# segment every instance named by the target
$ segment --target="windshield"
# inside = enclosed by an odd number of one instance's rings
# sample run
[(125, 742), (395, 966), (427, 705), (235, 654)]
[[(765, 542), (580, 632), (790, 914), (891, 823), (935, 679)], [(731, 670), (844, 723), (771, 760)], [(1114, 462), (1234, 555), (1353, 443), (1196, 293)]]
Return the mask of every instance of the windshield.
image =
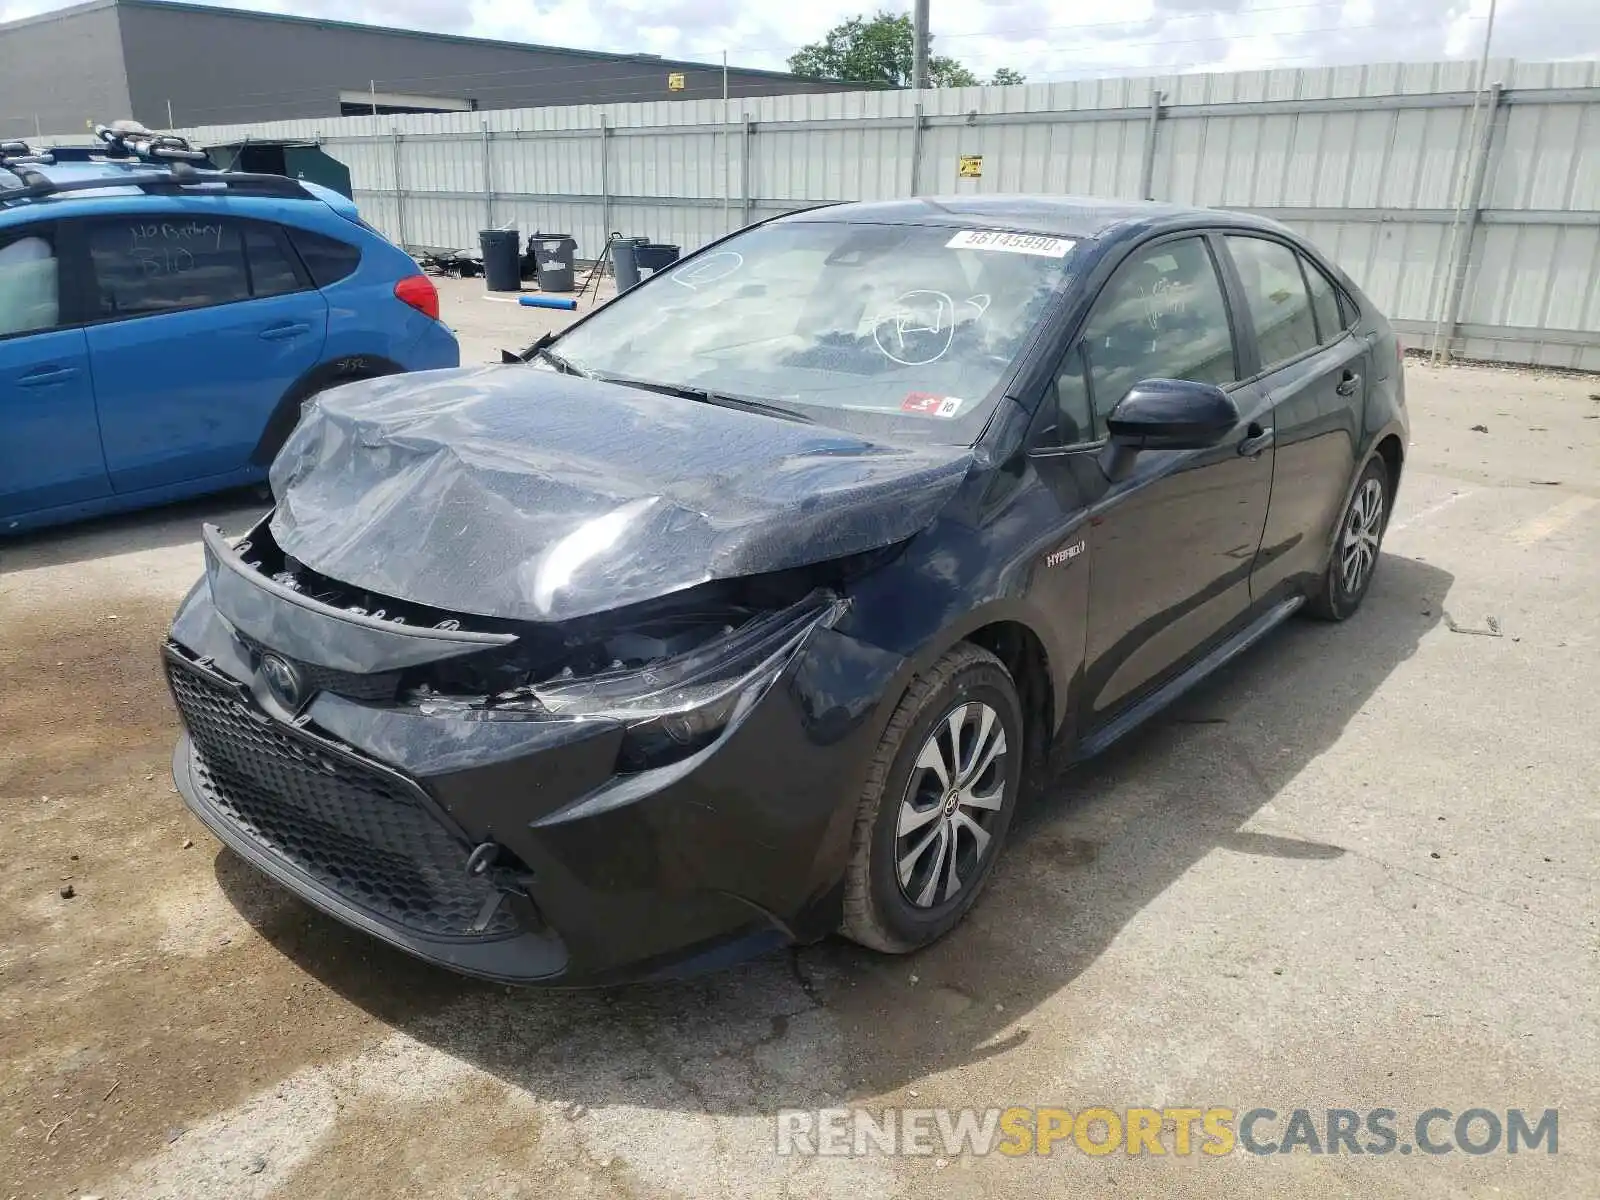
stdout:
[(1065, 238), (946, 227), (787, 221), (750, 230), (668, 271), (664, 277), (607, 305), (559, 339), (558, 354), (576, 368), (598, 377), (692, 388), (764, 402), (826, 424), (944, 444), (970, 444), (993, 408), (990, 397), (1066, 277), (1064, 265), (1074, 243)]

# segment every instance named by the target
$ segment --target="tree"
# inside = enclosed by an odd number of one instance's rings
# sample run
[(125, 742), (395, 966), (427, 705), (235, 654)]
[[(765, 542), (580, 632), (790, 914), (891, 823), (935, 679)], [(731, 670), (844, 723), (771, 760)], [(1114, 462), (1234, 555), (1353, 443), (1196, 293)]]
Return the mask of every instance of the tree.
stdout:
[(1022, 84), (1026, 82), (1026, 77), (1021, 73), (1009, 67), (1001, 67), (995, 71), (990, 81), (992, 85), (1001, 86)]
[[(859, 83), (865, 86), (904, 87), (911, 83), (914, 54), (914, 33), (910, 15), (879, 12), (870, 18), (855, 16), (834, 27), (818, 42), (804, 46), (787, 60), (792, 73), (806, 77)], [(971, 70), (952, 57), (929, 54), (929, 84), (935, 87), (978, 86), (980, 80)], [(1022, 76), (1009, 68), (1002, 68), (996, 72), (994, 82), (1022, 82)]]

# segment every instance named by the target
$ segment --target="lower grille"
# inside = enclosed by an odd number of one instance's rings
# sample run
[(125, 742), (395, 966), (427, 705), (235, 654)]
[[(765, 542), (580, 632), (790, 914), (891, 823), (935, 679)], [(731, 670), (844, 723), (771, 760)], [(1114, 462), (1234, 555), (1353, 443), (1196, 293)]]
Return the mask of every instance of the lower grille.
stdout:
[(312, 740), (252, 712), (246, 701), (226, 684), (169, 657), (168, 679), (193, 747), (193, 774), (207, 802), (261, 849), (294, 866), (346, 900), (385, 921), (409, 931), (435, 937), (495, 938), (517, 932), (517, 922), (507, 906), (501, 906), (484, 930), (468, 930), (497, 892), (486, 879), (465, 874), (468, 847), (441, 824), (414, 788), (355, 759), (331, 753)]

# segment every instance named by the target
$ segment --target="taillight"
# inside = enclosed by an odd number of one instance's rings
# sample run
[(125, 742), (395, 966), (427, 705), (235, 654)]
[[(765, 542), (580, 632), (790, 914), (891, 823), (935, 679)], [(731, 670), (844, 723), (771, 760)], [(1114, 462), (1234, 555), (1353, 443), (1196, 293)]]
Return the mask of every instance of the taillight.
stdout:
[(396, 298), (432, 319), (438, 320), (440, 316), (440, 302), (436, 287), (426, 275), (418, 274), (403, 278), (396, 283), (393, 291)]

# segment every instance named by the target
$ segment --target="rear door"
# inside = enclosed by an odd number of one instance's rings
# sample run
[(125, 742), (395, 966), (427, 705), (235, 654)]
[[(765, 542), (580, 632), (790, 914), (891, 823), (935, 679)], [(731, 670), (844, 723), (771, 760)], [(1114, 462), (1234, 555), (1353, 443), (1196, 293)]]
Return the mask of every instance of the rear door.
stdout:
[(103, 497), (111, 491), (100, 442), (85, 331), (72, 326), (70, 288), (64, 296), (55, 225), (40, 223), (0, 230), (0, 530), (9, 517)]
[(232, 473), (246, 468), (268, 419), (286, 390), (321, 360), (328, 324), (327, 302), (309, 279), (279, 225), (210, 215), (141, 213), (83, 221), (79, 227), (94, 289), (95, 321), (87, 331), (110, 481), (118, 493)]
[(1229, 233), (1223, 240), (1243, 301), (1244, 315), (1254, 339), (1259, 381), (1272, 407), (1276, 457), (1268, 516), (1252, 579), (1252, 594), (1259, 601), (1305, 590), (1325, 567), (1326, 555), (1353, 474), (1372, 348), (1348, 329), (1334, 284), (1316, 265), (1285, 240)]

